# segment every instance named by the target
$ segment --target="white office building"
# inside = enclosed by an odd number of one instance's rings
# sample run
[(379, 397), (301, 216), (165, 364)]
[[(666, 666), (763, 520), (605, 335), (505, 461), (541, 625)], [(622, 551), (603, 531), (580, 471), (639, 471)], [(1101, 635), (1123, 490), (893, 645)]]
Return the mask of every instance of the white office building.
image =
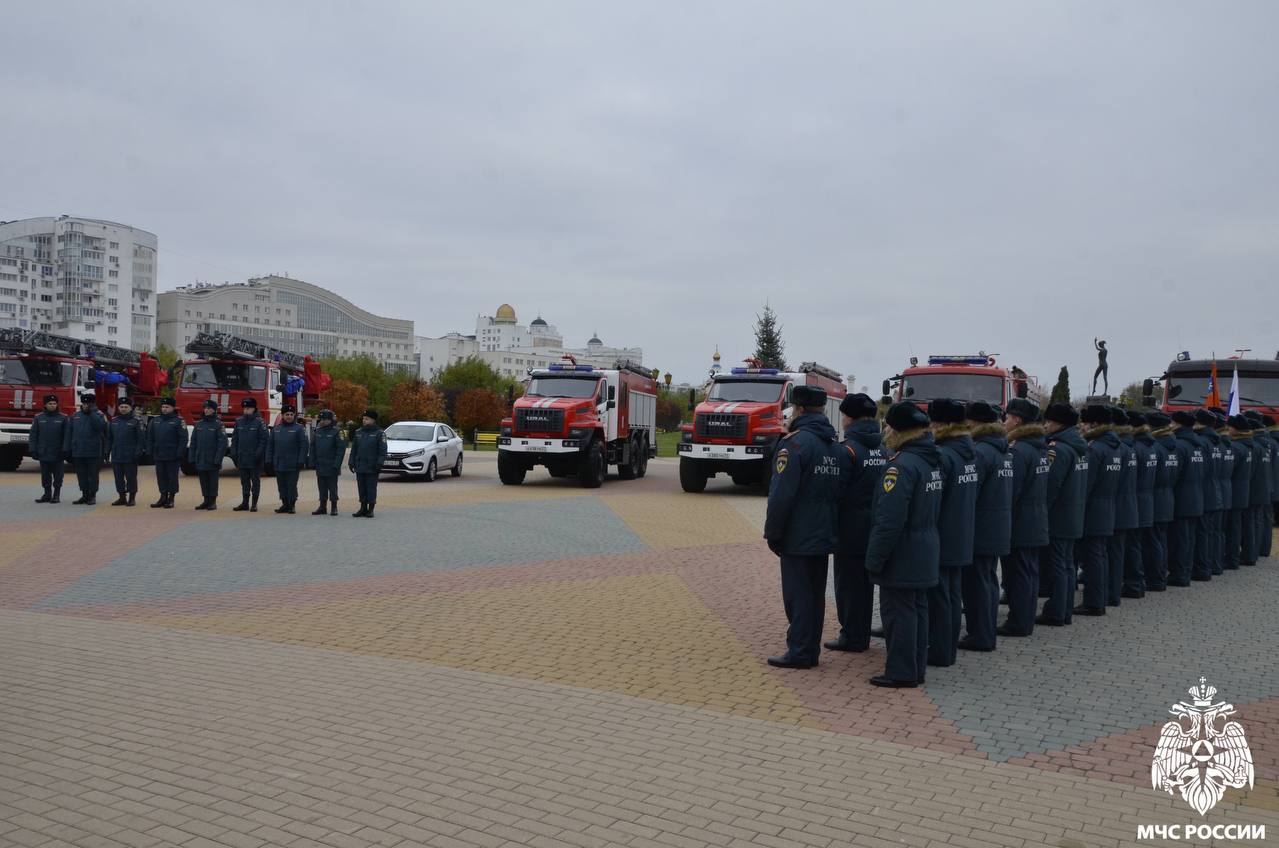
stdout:
[(141, 350), (154, 348), (158, 241), (155, 234), (116, 222), (62, 215), (0, 222), (0, 327), (35, 329)]
[(225, 332), (290, 352), (319, 358), (367, 356), (377, 360), (387, 371), (418, 369), (412, 320), (383, 317), (365, 311), (334, 292), (300, 280), (272, 275), (232, 284), (195, 284), (159, 294), (158, 341), (182, 353), (196, 332)]

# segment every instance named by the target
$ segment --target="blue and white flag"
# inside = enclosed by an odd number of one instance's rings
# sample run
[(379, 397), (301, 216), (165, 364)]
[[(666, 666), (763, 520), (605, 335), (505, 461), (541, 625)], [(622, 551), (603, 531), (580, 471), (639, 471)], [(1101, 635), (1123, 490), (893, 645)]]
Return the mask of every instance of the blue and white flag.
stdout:
[(1234, 367), (1229, 397), (1228, 406), (1228, 415), (1232, 416), (1240, 414), (1239, 381), (1237, 366)]

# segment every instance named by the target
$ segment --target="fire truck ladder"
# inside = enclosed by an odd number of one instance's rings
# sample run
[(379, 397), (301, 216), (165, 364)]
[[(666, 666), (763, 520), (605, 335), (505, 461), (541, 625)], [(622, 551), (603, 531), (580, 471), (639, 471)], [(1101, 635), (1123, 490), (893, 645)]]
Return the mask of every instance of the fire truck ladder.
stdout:
[(186, 352), (208, 357), (232, 358), (278, 362), (285, 369), (300, 372), (305, 371), (305, 358), (300, 355), (272, 347), (227, 333), (213, 333), (199, 332), (185, 348)]
[(838, 382), (842, 382), (843, 378), (842, 374), (834, 370), (821, 365), (815, 362), (804, 362), (799, 366), (798, 373), (813, 373), (833, 380)]
[(0, 329), (0, 349), (6, 352), (73, 357), (91, 360), (98, 364), (116, 367), (139, 367), (141, 362), (141, 354), (130, 349), (67, 337), (36, 330), (23, 330), (16, 328)]
[(653, 379), (653, 369), (648, 369), (629, 360), (624, 360), (618, 359), (615, 364), (615, 370), (621, 371), (625, 371)]

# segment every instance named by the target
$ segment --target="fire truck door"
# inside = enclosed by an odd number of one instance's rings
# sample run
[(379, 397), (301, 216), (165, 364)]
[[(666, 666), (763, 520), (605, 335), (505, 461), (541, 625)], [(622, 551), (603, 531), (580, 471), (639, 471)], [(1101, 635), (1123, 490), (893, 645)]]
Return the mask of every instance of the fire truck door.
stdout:
[(601, 382), (601, 390), (600, 407), (603, 411), (601, 415), (605, 438), (608, 442), (618, 439), (619, 406), (617, 394), (619, 387), (617, 377), (611, 375)]
[(274, 423), (278, 418), (283, 401), (283, 396), (281, 384), (281, 375), (278, 368), (272, 367), (269, 371), (267, 384), (269, 408), (264, 416), (267, 421)]

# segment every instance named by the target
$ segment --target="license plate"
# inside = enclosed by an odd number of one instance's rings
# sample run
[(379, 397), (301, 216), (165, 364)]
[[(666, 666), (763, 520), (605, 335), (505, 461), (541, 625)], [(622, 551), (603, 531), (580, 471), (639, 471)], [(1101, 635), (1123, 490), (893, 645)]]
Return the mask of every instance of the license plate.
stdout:
[(710, 458), (717, 459), (727, 459), (730, 455), (728, 451), (720, 450), (711, 450), (709, 453)]
[(530, 445), (526, 447), (529, 452), (547, 452), (547, 448), (544, 446)]

